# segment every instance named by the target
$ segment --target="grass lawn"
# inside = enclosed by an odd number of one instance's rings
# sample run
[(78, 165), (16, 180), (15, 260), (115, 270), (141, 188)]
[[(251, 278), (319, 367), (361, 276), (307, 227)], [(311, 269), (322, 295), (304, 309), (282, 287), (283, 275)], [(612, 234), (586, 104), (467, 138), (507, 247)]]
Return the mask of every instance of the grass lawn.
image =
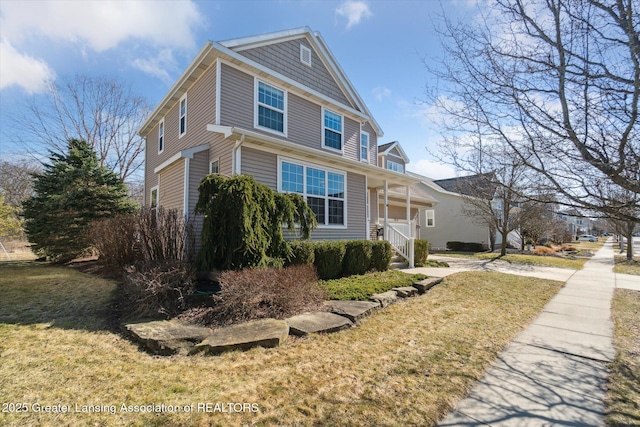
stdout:
[(501, 260), (516, 264), (521, 264), (572, 269), (577, 270), (582, 269), (588, 258), (569, 259), (551, 256), (546, 256), (519, 254), (508, 254), (502, 257), (495, 253), (484, 252), (478, 253), (450, 253), (448, 252), (440, 254), (443, 256), (460, 257), (477, 259), (482, 260)]
[(640, 292), (616, 288), (612, 305), (612, 318), (614, 322), (614, 344), (617, 350), (616, 356), (610, 367), (610, 375), (606, 402), (607, 408), (607, 426), (625, 426), (640, 425), (640, 316)]
[(622, 255), (615, 255), (614, 259), (615, 265), (613, 271), (616, 273), (636, 275), (640, 275), (640, 257), (634, 256), (631, 261), (627, 261), (626, 256)]
[[(197, 356), (153, 357), (108, 328), (107, 309), (115, 283), (65, 268), (33, 263), (0, 263), (0, 388), (3, 402), (25, 402), (28, 413), (0, 413), (0, 426), (57, 425), (81, 426), (92, 425), (185, 426), (272, 425), (431, 426), (450, 409), (480, 378), (502, 348), (535, 317), (561, 286), (559, 282), (487, 272), (461, 273), (447, 277), (444, 282), (422, 296), (404, 300), (364, 319), (357, 328), (330, 335), (317, 335), (291, 340), (279, 348), (234, 352), (215, 357)], [(115, 405), (115, 413), (34, 413), (34, 405), (77, 405)], [(122, 405), (194, 405), (194, 412), (150, 414), (120, 411)], [(227, 403), (257, 403), (258, 412), (207, 413), (204, 404)]]
[[(582, 258), (572, 259), (553, 256), (532, 255), (524, 254), (510, 254), (500, 257), (499, 253), (487, 252), (470, 253), (458, 252), (444, 252), (436, 254), (444, 256), (470, 258), (484, 260), (501, 260), (516, 264), (521, 264), (550, 267), (564, 268), (578, 270), (582, 269), (584, 265), (589, 258)], [(594, 253), (603, 246), (607, 238), (600, 237), (597, 242), (573, 242), (569, 244), (574, 247), (579, 251), (589, 251)]]

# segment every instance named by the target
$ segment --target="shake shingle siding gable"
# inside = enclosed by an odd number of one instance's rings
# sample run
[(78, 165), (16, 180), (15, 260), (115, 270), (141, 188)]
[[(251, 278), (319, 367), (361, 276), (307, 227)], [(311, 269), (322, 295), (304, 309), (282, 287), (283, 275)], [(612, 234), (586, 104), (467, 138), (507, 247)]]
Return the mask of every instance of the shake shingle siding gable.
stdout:
[[(243, 50), (238, 53), (254, 61), (303, 84), (345, 105), (355, 108), (348, 100), (342, 91), (311, 46), (304, 38), (298, 39), (251, 49)], [(305, 65), (300, 60), (300, 44), (310, 49), (312, 66)]]

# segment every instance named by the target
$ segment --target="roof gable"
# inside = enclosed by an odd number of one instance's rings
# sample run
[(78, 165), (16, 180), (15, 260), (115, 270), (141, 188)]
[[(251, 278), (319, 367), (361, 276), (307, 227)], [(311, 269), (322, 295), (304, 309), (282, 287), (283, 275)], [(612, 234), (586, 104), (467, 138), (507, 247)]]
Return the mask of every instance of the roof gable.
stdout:
[(390, 154), (394, 151), (398, 153), (405, 163), (409, 163), (409, 159), (408, 157), (400, 145), (398, 141), (394, 141), (392, 142), (383, 144), (378, 146), (378, 156), (381, 156)]
[[(373, 126), (379, 137), (383, 137), (383, 132), (352, 84), (342, 69), (319, 33), (312, 31), (308, 26), (294, 29), (234, 39), (219, 42), (220, 45), (228, 48), (259, 63), (253, 56), (260, 50), (269, 50), (263, 48), (293, 41), (306, 40), (308, 47), (312, 50), (313, 56), (323, 64), (326, 71), (348, 105), (358, 111), (370, 117)], [(265, 64), (269, 68), (286, 75), (282, 71)], [(312, 85), (307, 85), (313, 89), (318, 90)], [(294, 80), (301, 81), (296, 77)]]

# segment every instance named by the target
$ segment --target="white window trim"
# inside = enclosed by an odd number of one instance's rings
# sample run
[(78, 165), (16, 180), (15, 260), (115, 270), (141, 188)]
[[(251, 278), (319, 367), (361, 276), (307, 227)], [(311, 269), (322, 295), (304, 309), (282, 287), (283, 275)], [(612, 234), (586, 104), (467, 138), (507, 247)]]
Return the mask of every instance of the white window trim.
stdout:
[[(282, 162), (292, 163), (303, 167), (303, 193), (301, 194), (306, 201), (307, 197), (306, 186), (307, 188), (306, 174), (306, 170), (309, 166), (314, 169), (323, 170), (325, 173), (325, 188), (328, 192), (328, 172), (342, 175), (344, 178), (344, 197), (341, 199), (335, 198), (331, 198), (327, 195), (323, 196), (326, 201), (331, 199), (338, 200), (342, 200), (344, 203), (343, 215), (344, 219), (344, 224), (329, 224), (329, 204), (325, 203), (325, 216), (326, 224), (318, 224), (318, 228), (323, 229), (347, 229), (347, 213), (348, 209), (347, 196), (347, 189), (348, 185), (347, 178), (347, 172), (341, 170), (329, 168), (325, 166), (315, 164), (292, 158), (278, 156), (277, 173), (277, 188), (278, 192), (283, 193), (282, 186)], [(312, 197), (319, 197), (316, 195), (309, 195)]]
[[(179, 119), (178, 124), (179, 138), (180, 138), (186, 134), (188, 125), (187, 119), (188, 111), (188, 107), (187, 94), (185, 93), (180, 99), (179, 103), (178, 104), (178, 111)], [(180, 133), (180, 124), (182, 120), (183, 116), (184, 118), (185, 124), (184, 128), (184, 132)], [(184, 116), (181, 115), (181, 105), (184, 100), (185, 105), (185, 109)]]
[(152, 195), (155, 190), (157, 192), (156, 201), (156, 207), (159, 207), (160, 205), (160, 200), (159, 185), (156, 185), (150, 189), (149, 198), (149, 207), (152, 208), (152, 203), (153, 198)]
[[(322, 131), (322, 148), (335, 152), (339, 153), (344, 154), (344, 148), (345, 144), (344, 137), (344, 130), (345, 126), (344, 115), (330, 109), (322, 107), (321, 111)], [(324, 118), (325, 114), (325, 111), (331, 112), (333, 114), (337, 115), (341, 117), (341, 125), (342, 131), (338, 132), (333, 129), (325, 127), (325, 122)], [(333, 132), (340, 133), (341, 137), (341, 149), (337, 149), (333, 147), (327, 146), (325, 143), (325, 129), (328, 129)]]
[[(429, 227), (430, 228), (435, 227), (435, 210), (425, 210), (425, 227)], [(429, 225), (429, 213), (431, 213), (432, 225)]]
[[(370, 136), (368, 132), (360, 130), (360, 142), (359, 146), (360, 148), (359, 153), (360, 161), (364, 162), (369, 163), (370, 153), (371, 142), (370, 141)], [(362, 142), (362, 135), (366, 135), (367, 137), (367, 147), (366, 154), (367, 152), (366, 158), (362, 158), (361, 152), (363, 147)]]
[(218, 164), (218, 175), (220, 172), (220, 158), (218, 157), (215, 158), (210, 160), (209, 165), (209, 174), (214, 173), (212, 170), (212, 165), (217, 162)]
[[(304, 64), (310, 67), (312, 66), (312, 54), (311, 49), (310, 49), (302, 44), (300, 44), (300, 61)], [(308, 62), (303, 58), (305, 58), (305, 54), (307, 54), (309, 59), (308, 58)]]
[[(281, 87), (261, 79), (254, 77), (254, 128), (258, 129), (278, 135), (288, 137), (288, 116), (287, 112), (288, 108), (288, 92)], [(272, 109), (283, 113), (283, 132), (259, 125), (259, 106), (261, 105), (259, 102), (259, 83), (261, 82), (284, 92), (283, 98), (284, 106), (283, 104), (284, 110), (280, 111), (274, 107), (264, 104), (266, 108)]]
[[(158, 127), (159, 132), (158, 137), (158, 154), (159, 154), (163, 153), (165, 145), (166, 145), (166, 139), (165, 135), (166, 135), (165, 121), (164, 116), (160, 121)], [(162, 137), (162, 148), (160, 148), (160, 140)], [(162, 135), (160, 135), (160, 129), (162, 129)]]

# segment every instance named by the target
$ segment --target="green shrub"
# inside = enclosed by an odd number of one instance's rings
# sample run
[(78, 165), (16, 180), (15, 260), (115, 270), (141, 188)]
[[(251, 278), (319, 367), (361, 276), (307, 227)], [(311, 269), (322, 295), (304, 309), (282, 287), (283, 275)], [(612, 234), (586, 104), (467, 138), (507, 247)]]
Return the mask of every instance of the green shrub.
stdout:
[(365, 240), (353, 240), (345, 243), (345, 253), (343, 261), (343, 269), (342, 274), (343, 276), (362, 275), (371, 269), (372, 259), (372, 242)]
[(296, 240), (289, 242), (292, 250), (292, 254), (289, 258), (286, 264), (289, 265), (310, 265), (314, 264), (315, 256), (314, 243), (309, 241)]
[(423, 267), (427, 260), (429, 252), (429, 244), (427, 240), (416, 239), (414, 242), (414, 263), (415, 267)]
[(426, 275), (414, 275), (395, 270), (390, 271), (370, 273), (363, 275), (356, 275), (334, 280), (319, 281), (319, 285), (327, 292), (329, 299), (344, 300), (358, 300), (362, 301), (367, 300), (372, 295), (378, 293), (385, 292), (395, 287), (411, 286), (414, 282), (425, 279)]
[(314, 244), (314, 254), (315, 258), (314, 263), (316, 267), (319, 278), (325, 280), (339, 278), (342, 271), (342, 265), (345, 253), (345, 241), (323, 241)]
[(390, 243), (387, 241), (378, 240), (372, 242), (372, 247), (371, 268), (377, 271), (387, 271), (391, 262), (393, 255), (393, 251)]

